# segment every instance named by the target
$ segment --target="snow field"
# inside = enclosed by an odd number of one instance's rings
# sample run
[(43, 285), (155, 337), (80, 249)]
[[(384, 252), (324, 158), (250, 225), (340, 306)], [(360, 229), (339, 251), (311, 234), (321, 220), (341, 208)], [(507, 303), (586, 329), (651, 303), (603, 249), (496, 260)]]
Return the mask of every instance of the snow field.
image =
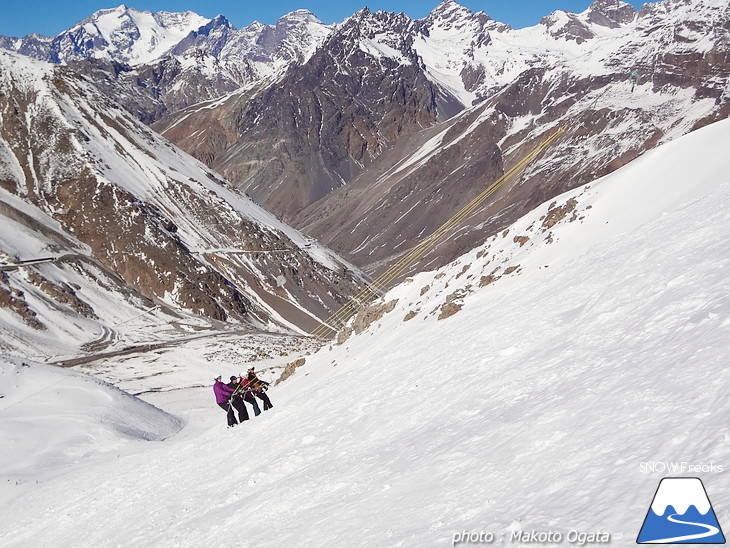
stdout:
[[(576, 211), (545, 232), (537, 230), (552, 204), (546, 204), (453, 264), (395, 287), (384, 300), (399, 299), (395, 310), (341, 346), (325, 346), (287, 381), (269, 391), (275, 408), (234, 429), (226, 429), (223, 411), (215, 407), (203, 347), (180, 347), (173, 359), (199, 363), (201, 388), (142, 396), (188, 422), (181, 433), (164, 441), (141, 444), (116, 458), (89, 458), (46, 479), (42, 468), (27, 475), (28, 484), (3, 505), (0, 532), (2, 546), (53, 545), (80, 546), (451, 546), (455, 532), (468, 531), (494, 532), (497, 545), (507, 545), (516, 531), (609, 532), (613, 546), (632, 546), (662, 475), (641, 465), (649, 461), (725, 465), (724, 471), (702, 476), (721, 524), (730, 522), (727, 343), (730, 338), (729, 226), (730, 194), (728, 157), (718, 152), (730, 133), (730, 121), (723, 121), (664, 146), (598, 182), (555, 199), (557, 205), (576, 199)], [(437, 320), (442, 303), (459, 289), (461, 310), (449, 318)], [(238, 360), (216, 362), (215, 373), (233, 374), (244, 368)], [(499, 265), (501, 278), (480, 288), (480, 279)], [(525, 233), (531, 238), (523, 247), (512, 239)], [(81, 426), (90, 429), (97, 421), (87, 416)], [(520, 268), (508, 276), (503, 270), (519, 264)]]
[[(181, 420), (95, 378), (75, 372), (37, 363), (2, 357), (0, 361), (0, 393), (2, 397), (2, 424), (0, 431), (3, 443), (0, 459), (3, 480), (11, 481), (11, 475), (18, 486), (27, 481), (43, 480), (54, 472), (71, 464), (103, 459), (121, 447), (125, 440), (162, 440), (178, 432), (183, 424)], [(11, 494), (5, 487), (3, 495)]]

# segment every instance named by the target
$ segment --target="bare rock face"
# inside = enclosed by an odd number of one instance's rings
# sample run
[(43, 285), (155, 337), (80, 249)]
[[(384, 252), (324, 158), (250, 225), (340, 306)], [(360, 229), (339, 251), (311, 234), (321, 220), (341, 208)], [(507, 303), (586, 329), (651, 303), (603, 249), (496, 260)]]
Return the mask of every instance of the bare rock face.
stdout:
[[(441, 129), (445, 133), (441, 144), (454, 143), (452, 147), (444, 147), (441, 154), (422, 160), (416, 170), (407, 169), (392, 173), (391, 167), (401, 161), (402, 149), (396, 149), (383, 156), (381, 169), (365, 173), (346, 186), (304, 210), (299, 218), (306, 231), (323, 238), (333, 248), (345, 249), (353, 261), (361, 265), (376, 264), (395, 255), (409, 251), (418, 240), (433, 232), (482, 191), (484, 180), (497, 179), (504, 171), (502, 151), (495, 143), (506, 128), (506, 119), (498, 114), (489, 117), (489, 121), (470, 132), (464, 133), (484, 111), (480, 110), (472, 115), (454, 120)], [(374, 180), (378, 180), (378, 192), (373, 192), (371, 186)]]
[(28, 275), (29, 280), (57, 303), (69, 307), (78, 314), (87, 318), (98, 319), (98, 317), (91, 306), (78, 296), (76, 291), (79, 287), (74, 288), (67, 283), (56, 284), (46, 278), (40, 273), (31, 271)]
[[(435, 91), (421, 70), (408, 42), (410, 20), (403, 14), (371, 13), (365, 8), (333, 33), (305, 65), (293, 67), (282, 80), (267, 88), (259, 88), (232, 98), (216, 109), (194, 114), (184, 111), (155, 124), (155, 128), (235, 183), (239, 190), (286, 220), (291, 220), (304, 208), (358, 175), (398, 139), (433, 124), (439, 115)], [(203, 132), (194, 132), (192, 127), (205, 127)]]
[[(597, 2), (584, 13), (560, 19), (563, 23), (573, 20), (595, 30), (597, 24), (616, 32), (616, 42), (602, 42), (608, 50), (585, 54), (605, 67), (598, 73), (586, 73), (583, 68), (559, 61), (551, 65), (535, 58), (504, 85), (489, 88), (479, 104), (449, 120), (430, 127), (398, 143), (349, 184), (305, 209), (294, 222), (374, 274), (409, 250), (510, 169), (561, 125), (566, 131), (525, 168), (504, 185), (457, 230), (423, 258), (415, 269), (441, 266), (495, 233), (536, 206), (563, 192), (606, 175), (674, 136), (727, 116), (730, 111), (727, 83), (730, 77), (728, 28), (730, 11), (721, 9), (720, 2), (708, 2), (702, 12), (690, 10), (685, 2), (672, 0), (646, 6), (639, 15), (629, 6), (612, 2)], [(631, 67), (639, 67), (639, 85), (633, 94), (627, 77)], [(562, 36), (554, 39), (573, 42), (576, 36)], [(491, 31), (492, 43), (499, 40), (499, 31)], [(554, 27), (544, 24), (545, 32), (551, 33)], [(662, 46), (648, 48), (653, 39)], [(714, 46), (707, 50), (709, 36)]]
[(374, 323), (381, 319), (384, 315), (393, 311), (398, 303), (397, 298), (386, 303), (381, 302), (377, 302), (365, 307), (359, 309), (352, 322), (352, 324), (341, 330), (337, 334), (337, 340), (338, 344), (342, 344), (353, 333), (358, 334), (364, 331)]
[(306, 363), (306, 358), (301, 358), (289, 363), (285, 366), (284, 370), (274, 384), (277, 385), (282, 382), (286, 380), (295, 373), (298, 368), (302, 366)]
[[(26, 181), (5, 181), (4, 187), (19, 195), (25, 191), (30, 202), (39, 207), (53, 211), (66, 230), (88, 246), (96, 258), (121, 276), (132, 287), (149, 298), (175, 294), (180, 306), (207, 317), (224, 320), (231, 316), (240, 320), (247, 314), (246, 299), (217, 272), (201, 270), (200, 265), (190, 254), (176, 235), (169, 220), (127, 191), (106, 181), (74, 154), (75, 141), (79, 136), (74, 129), (65, 127), (52, 105), (41, 99), (42, 108), (31, 118), (17, 107), (30, 110), (40, 99), (35, 92), (15, 88), (0, 100), (0, 111), (8, 122), (2, 129), (1, 138), (12, 145), (20, 167), (27, 176)], [(55, 92), (74, 95), (79, 92), (60, 76), (50, 83)], [(108, 122), (120, 130), (125, 129), (111, 118)], [(58, 165), (62, 157), (65, 165)]]
[(74, 60), (68, 63), (69, 67), (86, 76), (102, 91), (144, 123), (149, 124), (167, 114), (208, 99), (215, 98), (239, 88), (242, 81), (249, 81), (255, 78), (251, 68), (244, 62), (238, 65), (235, 73), (221, 70), (213, 75), (208, 75), (197, 69), (195, 65), (189, 67), (184, 64), (185, 60), (174, 56), (168, 56), (158, 61), (135, 67), (115, 60), (91, 59)]
[(7, 274), (0, 272), (0, 307), (8, 309), (12, 311), (20, 317), (25, 324), (36, 330), (46, 330), (45, 324), (37, 318), (37, 313), (31, 309), (24, 297), (24, 293), (18, 289), (10, 286)]
[[(165, 220), (129, 194), (114, 186), (101, 183), (87, 173), (76, 179), (70, 180), (57, 189), (56, 196), (67, 212), (57, 217), (74, 235), (91, 247), (95, 257), (119, 274), (132, 287), (148, 298), (174, 295), (180, 306), (202, 316), (224, 321), (230, 316), (240, 320), (247, 316), (246, 298), (238, 291), (218, 272), (200, 268), (200, 263), (194, 258), (171, 230), (165, 226)], [(116, 243), (109, 247), (110, 239)], [(87, 200), (93, 194), (93, 201)]]
[(443, 320), (449, 318), (457, 313), (463, 308), (463, 304), (455, 302), (447, 302), (442, 305), (437, 320)]
[(548, 230), (564, 219), (568, 214), (574, 212), (578, 201), (572, 198), (563, 205), (559, 206), (554, 202), (549, 206), (547, 215), (543, 221), (542, 226), (543, 230)]
[(356, 316), (353, 323), (353, 330), (355, 333), (359, 333), (363, 331), (368, 327), (380, 319), (386, 314), (393, 311), (399, 300), (395, 299), (385, 303), (376, 303), (360, 310)]

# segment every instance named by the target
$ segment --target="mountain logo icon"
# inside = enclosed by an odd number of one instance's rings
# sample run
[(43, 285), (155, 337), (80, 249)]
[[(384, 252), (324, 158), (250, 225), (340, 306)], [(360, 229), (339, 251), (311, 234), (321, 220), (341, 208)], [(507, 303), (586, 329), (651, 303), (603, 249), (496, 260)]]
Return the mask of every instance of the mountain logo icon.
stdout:
[(698, 478), (679, 478), (669, 477), (661, 480), (636, 541), (639, 544), (670, 544), (674, 543), (695, 544), (724, 544), (726, 541), (702, 481)]

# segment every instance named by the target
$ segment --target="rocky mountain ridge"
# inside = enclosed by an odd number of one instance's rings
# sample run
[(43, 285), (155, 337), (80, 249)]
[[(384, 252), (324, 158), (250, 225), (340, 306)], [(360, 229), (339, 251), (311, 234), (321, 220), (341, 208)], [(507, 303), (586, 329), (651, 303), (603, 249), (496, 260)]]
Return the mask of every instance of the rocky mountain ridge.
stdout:
[(192, 12), (179, 13), (142, 11), (121, 4), (118, 8), (99, 11), (55, 37), (31, 35), (22, 38), (0, 37), (0, 48), (48, 62), (71, 65), (76, 70), (92, 78), (98, 87), (147, 124), (165, 114), (207, 99), (215, 98), (286, 70), (290, 64), (306, 62), (331, 30), (307, 10), (298, 10), (283, 16), (274, 26), (255, 22), (238, 30), (221, 14), (209, 20)]
[[(154, 133), (100, 93), (89, 81), (69, 69), (35, 62), (18, 55), (0, 52), (0, 247), (5, 255), (0, 288), (0, 323), (4, 350), (29, 339), (60, 338), (83, 342), (90, 332), (115, 333), (114, 325), (158, 309), (157, 323), (168, 325), (175, 321), (213, 328), (265, 329), (284, 332), (307, 330), (338, 306), (358, 285), (353, 268), (247, 200), (231, 192), (226, 181)], [(14, 267), (16, 260), (50, 256), (51, 262), (20, 268)], [(145, 339), (145, 330), (131, 337)]]
[[(728, 101), (730, 14), (727, 0), (668, 0), (644, 6), (639, 12), (624, 2), (598, 0), (582, 13), (554, 12), (534, 27), (516, 30), (447, 0), (425, 19), (414, 21), (402, 14), (361, 10), (336, 28), (306, 64), (294, 66), (273, 85), (264, 84), (163, 118), (153, 127), (223, 174), (239, 189), (267, 208), (374, 273), (440, 225), (560, 125), (567, 125), (572, 130), (497, 195), (492, 203), (468, 221), (475, 230), (465, 228), (423, 264), (437, 265), (476, 245), (484, 232), (493, 233), (527, 210), (557, 194), (606, 174), (660, 143), (729, 115)], [(638, 88), (633, 92), (628, 78), (632, 68), (639, 71)]]

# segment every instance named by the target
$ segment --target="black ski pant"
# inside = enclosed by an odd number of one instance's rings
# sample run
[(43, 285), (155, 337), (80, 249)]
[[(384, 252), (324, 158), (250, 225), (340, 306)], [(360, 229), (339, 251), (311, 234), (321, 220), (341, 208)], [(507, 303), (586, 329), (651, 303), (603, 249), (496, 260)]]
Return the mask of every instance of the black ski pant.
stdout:
[(228, 402), (224, 403), (217, 403), (223, 410), (227, 412), (227, 418), (228, 426), (234, 426), (238, 424), (234, 412), (233, 406), (232, 406)]
[(261, 411), (256, 400), (251, 392), (246, 392), (243, 397), (244, 400), (252, 406), (254, 411), (254, 415), (257, 416), (261, 413)]
[(258, 391), (260, 392), (256, 392), (256, 396), (264, 402), (264, 410), (267, 410), (273, 407), (273, 406), (267, 394), (263, 391)]
[(246, 420), (249, 420), (249, 416), (243, 399), (240, 394), (236, 394), (232, 400), (232, 405), (238, 412), (238, 419), (240, 423)]

